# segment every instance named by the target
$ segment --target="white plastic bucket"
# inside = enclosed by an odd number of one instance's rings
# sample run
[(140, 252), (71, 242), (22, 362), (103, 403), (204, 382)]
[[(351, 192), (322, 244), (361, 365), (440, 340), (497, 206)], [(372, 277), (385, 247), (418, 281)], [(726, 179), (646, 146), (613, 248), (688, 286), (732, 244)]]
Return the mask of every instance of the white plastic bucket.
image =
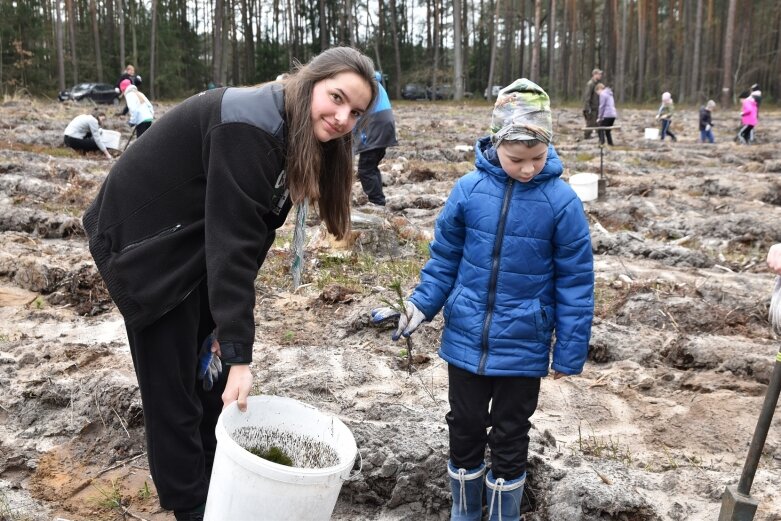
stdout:
[(591, 201), (597, 199), (598, 195), (598, 187), (599, 175), (592, 173), (579, 173), (571, 176), (569, 182), (571, 186), (578, 196), (583, 202)]
[(659, 139), (659, 129), (657, 128), (645, 128), (644, 131), (644, 138), (650, 140)]
[(104, 144), (107, 148), (116, 149), (120, 149), (120, 142), (121, 136), (120, 132), (106, 129), (102, 129), (101, 134), (101, 138)]
[[(250, 521), (254, 520), (273, 521), (326, 521), (330, 519), (343, 482), (349, 477), (357, 454), (355, 439), (349, 429), (336, 417), (324, 414), (313, 407), (293, 399), (274, 396), (263, 395), (249, 397), (247, 411), (242, 413), (234, 402), (222, 411), (216, 428), (217, 446), (204, 517), (205, 521)], [(302, 468), (285, 466), (253, 455), (235, 441), (232, 434), (242, 427), (268, 429), (301, 436), (326, 444), (338, 454), (338, 464), (323, 468)]]

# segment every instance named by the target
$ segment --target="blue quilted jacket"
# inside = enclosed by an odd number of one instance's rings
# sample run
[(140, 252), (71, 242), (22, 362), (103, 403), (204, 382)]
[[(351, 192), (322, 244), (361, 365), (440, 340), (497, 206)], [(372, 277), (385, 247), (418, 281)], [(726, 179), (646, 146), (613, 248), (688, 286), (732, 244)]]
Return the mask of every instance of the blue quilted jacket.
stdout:
[[(588, 223), (581, 203), (572, 189), (561, 179), (562, 163), (551, 145), (544, 169), (527, 184), (512, 180), (491, 157), (496, 157), (488, 137), (476, 143), (476, 170), (458, 180), (436, 222), (435, 237), (430, 246), (430, 259), (421, 271), (421, 281), (409, 299), (431, 320), (443, 308), (445, 324), (439, 354), (447, 362), (465, 370), (482, 375), (540, 377), (548, 375), (548, 368), (570, 375), (581, 373), (586, 359), (593, 313), (593, 259)], [(557, 337), (550, 357), (554, 329)]]

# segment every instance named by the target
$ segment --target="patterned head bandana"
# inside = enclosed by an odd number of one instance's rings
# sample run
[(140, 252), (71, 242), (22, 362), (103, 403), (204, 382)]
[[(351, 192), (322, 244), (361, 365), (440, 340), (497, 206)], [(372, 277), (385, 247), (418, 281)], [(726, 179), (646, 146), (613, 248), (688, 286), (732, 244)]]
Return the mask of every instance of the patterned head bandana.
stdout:
[(494, 147), (498, 147), (503, 140), (528, 140), (535, 139), (550, 145), (553, 136), (552, 129), (552, 120), (549, 97), (543, 89), (528, 79), (521, 78), (501, 90), (499, 94), (493, 110), (491, 128), (492, 140)]

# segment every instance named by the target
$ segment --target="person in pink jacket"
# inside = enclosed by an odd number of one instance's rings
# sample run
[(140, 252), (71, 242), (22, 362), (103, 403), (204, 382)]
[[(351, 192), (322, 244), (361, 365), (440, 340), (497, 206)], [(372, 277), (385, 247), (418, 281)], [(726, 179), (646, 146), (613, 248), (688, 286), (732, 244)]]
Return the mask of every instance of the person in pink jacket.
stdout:
[(741, 96), (742, 109), (741, 120), (741, 128), (738, 135), (738, 139), (741, 144), (750, 144), (753, 140), (753, 130), (758, 122), (758, 108), (756, 100), (750, 95)]

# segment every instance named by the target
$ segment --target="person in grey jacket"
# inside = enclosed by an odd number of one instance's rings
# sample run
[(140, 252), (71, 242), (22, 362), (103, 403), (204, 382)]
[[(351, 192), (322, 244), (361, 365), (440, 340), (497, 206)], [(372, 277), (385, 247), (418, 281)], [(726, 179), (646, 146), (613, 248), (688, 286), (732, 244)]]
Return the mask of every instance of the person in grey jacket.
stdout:
[(75, 150), (84, 151), (95, 151), (100, 150), (106, 158), (112, 159), (112, 155), (108, 151), (102, 139), (102, 126), (105, 121), (105, 113), (100, 112), (95, 115), (84, 114), (77, 116), (65, 127), (63, 140), (65, 145)]
[[(526, 473), (530, 420), (537, 406), (541, 380), (552, 370), (555, 379), (581, 373), (587, 357), (594, 303), (593, 257), (588, 224), (580, 199), (561, 177), (563, 166), (551, 143), (553, 134), (549, 97), (541, 87), (526, 79), (520, 79), (501, 90), (493, 111), (491, 136), (477, 140), (475, 170), (458, 180), (438, 218), (428, 260), (421, 273), (421, 280), (401, 310), (387, 307), (372, 310), (373, 322), (400, 317), (393, 339), (410, 336), (423, 321), (429, 321), (442, 309), (444, 322), (439, 354), (448, 364), (450, 410), (446, 415), (449, 431), (449, 460), (447, 465), (453, 501), (451, 520), (480, 520), (484, 482), (489, 491), (489, 520), (518, 521)], [(487, 470), (484, 456), (487, 444), (491, 452), (491, 468)]]
[[(613, 93), (611, 89), (600, 82), (596, 87), (595, 90), (599, 97), (599, 106), (597, 118), (597, 126), (612, 127), (617, 117), (617, 112), (615, 108)], [(606, 143), (612, 147), (613, 145), (611, 130), (598, 130), (600, 146)]]
[(220, 88), (199, 93), (166, 112), (115, 164), (83, 218), (91, 253), (110, 294), (124, 318), (143, 405), (149, 465), (162, 508), (173, 510), (177, 521), (199, 521), (203, 516), (216, 445), (215, 428), (222, 407), (234, 402), (244, 411), (254, 378), (250, 369), (255, 341), (255, 278), (294, 201), (316, 204), (329, 232), (340, 238), (349, 232), (351, 190), (353, 183), (352, 129), (376, 97), (372, 61), (353, 48), (335, 47), (324, 51), (283, 81), (247, 88)]

